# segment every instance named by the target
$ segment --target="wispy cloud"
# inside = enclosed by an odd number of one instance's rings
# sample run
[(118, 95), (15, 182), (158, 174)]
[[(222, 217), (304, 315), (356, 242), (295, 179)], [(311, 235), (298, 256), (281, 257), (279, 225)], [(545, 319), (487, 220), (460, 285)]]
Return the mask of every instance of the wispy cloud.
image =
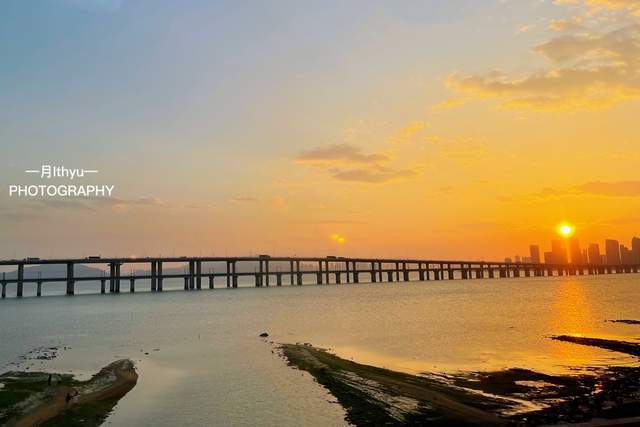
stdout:
[(589, 182), (571, 187), (567, 188), (545, 188), (539, 192), (530, 194), (505, 196), (499, 197), (499, 200), (507, 202), (516, 201), (546, 201), (569, 197), (640, 197), (640, 181), (621, 181), (603, 182), (599, 181)]
[(259, 199), (254, 197), (244, 196), (237, 196), (229, 198), (231, 199), (228, 200), (233, 203), (255, 203), (259, 201)]
[(335, 144), (304, 151), (295, 157), (295, 160), (299, 162), (321, 163), (328, 162), (339, 162), (351, 164), (373, 164), (388, 161), (390, 157), (381, 153), (376, 153), (368, 154), (364, 153), (362, 148), (349, 144)]
[[(640, 99), (640, 24), (636, 19), (626, 20), (616, 28), (605, 32), (582, 28), (580, 18), (575, 18), (571, 21), (561, 20), (552, 22), (550, 26), (553, 31), (567, 31), (533, 47), (532, 51), (547, 60), (547, 67), (519, 76), (511, 76), (498, 70), (484, 74), (471, 74), (451, 73), (446, 82), (447, 86), (455, 92), (483, 99), (496, 99), (503, 108), (527, 109), (537, 111), (586, 111), (604, 109), (628, 99)], [(582, 3), (598, 10), (620, 10), (634, 13), (640, 9), (640, 1), (608, 0), (565, 1), (555, 3)]]

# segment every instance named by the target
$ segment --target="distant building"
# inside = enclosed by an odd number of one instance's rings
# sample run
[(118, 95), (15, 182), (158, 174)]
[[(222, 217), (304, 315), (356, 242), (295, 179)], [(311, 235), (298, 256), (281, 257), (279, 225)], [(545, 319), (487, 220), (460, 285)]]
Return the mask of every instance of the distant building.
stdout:
[(512, 263), (512, 258), (508, 257), (506, 257), (504, 261), (506, 263)]
[(537, 264), (541, 262), (540, 254), (540, 250), (538, 245), (530, 245), (530, 254), (531, 262)]
[(571, 264), (583, 264), (582, 255), (582, 251), (581, 251), (578, 239), (575, 237), (569, 238), (569, 251), (571, 259)]
[(631, 249), (630, 249), (623, 245), (620, 245), (620, 252), (621, 264), (626, 265), (633, 265), (634, 263), (634, 255)]
[(589, 249), (583, 249), (582, 252), (582, 260), (583, 264), (587, 264), (589, 263), (588, 250)]
[(640, 238), (636, 237), (635, 236), (632, 240), (631, 247), (634, 259), (634, 264), (639, 265), (640, 265)]
[(521, 263), (521, 257), (518, 255), (516, 255), (515, 258), (515, 263)]
[(596, 265), (601, 265), (602, 263), (602, 257), (600, 253), (599, 246), (600, 245), (596, 244), (593, 243), (589, 245), (588, 252), (588, 260), (589, 264)]
[(522, 260), (523, 263), (530, 264), (532, 263), (532, 261), (531, 257), (523, 257)]
[(605, 241), (605, 245), (606, 263), (609, 265), (617, 265), (621, 264), (620, 251), (620, 243), (616, 240), (608, 239)]
[(553, 253), (551, 252), (544, 252), (544, 263), (547, 264), (553, 264), (554, 262), (553, 257)]
[(567, 264), (568, 260), (567, 259), (567, 254), (562, 240), (556, 239), (551, 241), (552, 251), (553, 264)]

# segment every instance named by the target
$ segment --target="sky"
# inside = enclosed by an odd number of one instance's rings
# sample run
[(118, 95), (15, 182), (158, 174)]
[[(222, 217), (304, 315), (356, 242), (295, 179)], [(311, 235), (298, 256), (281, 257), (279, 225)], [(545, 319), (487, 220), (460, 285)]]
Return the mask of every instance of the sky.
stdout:
[[(527, 252), (531, 242), (547, 249), (559, 222), (571, 222), (582, 245), (613, 238), (626, 242), (640, 233), (640, 144), (637, 121), (640, 116), (640, 0), (506, 0), (342, 1), (306, 2), (294, 1), (42, 0), (35, 2), (4, 0), (0, 5), (0, 242), (0, 258), (85, 256), (218, 255), (325, 255), (477, 259), (496, 260)], [(23, 171), (45, 164), (96, 170), (100, 173), (76, 182), (115, 185), (113, 198), (10, 198), (9, 185), (43, 183)]]

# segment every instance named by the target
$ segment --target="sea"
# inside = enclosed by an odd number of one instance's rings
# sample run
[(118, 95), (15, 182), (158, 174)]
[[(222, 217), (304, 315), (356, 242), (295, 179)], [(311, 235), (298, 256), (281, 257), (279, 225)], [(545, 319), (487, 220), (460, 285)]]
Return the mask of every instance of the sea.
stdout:
[[(448, 374), (522, 367), (548, 373), (573, 374), (588, 372), (591, 367), (637, 364), (637, 359), (614, 352), (552, 340), (553, 335), (568, 334), (638, 341), (640, 326), (609, 321), (623, 319), (640, 319), (640, 274), (617, 275), (379, 283), (254, 287), (247, 284), (233, 290), (216, 283), (216, 290), (183, 291), (181, 280), (165, 280), (165, 292), (149, 293), (149, 284), (139, 283), (134, 294), (127, 293), (128, 282), (123, 281), (120, 294), (99, 295), (97, 287), (78, 283), (78, 295), (66, 297), (61, 285), (45, 287), (44, 296), (37, 298), (34, 285), (25, 285), (25, 297), (0, 300), (0, 371), (22, 370), (70, 373), (86, 379), (113, 360), (129, 358), (135, 361), (139, 376), (138, 384), (117, 405), (105, 423), (118, 426), (239, 425), (297, 426), (302, 425), (332, 426), (345, 425), (343, 409), (329, 393), (306, 373), (289, 367), (278, 351), (278, 343), (309, 343), (358, 362), (416, 374)], [(33, 357), (39, 349), (57, 347), (57, 357), (50, 360)]]

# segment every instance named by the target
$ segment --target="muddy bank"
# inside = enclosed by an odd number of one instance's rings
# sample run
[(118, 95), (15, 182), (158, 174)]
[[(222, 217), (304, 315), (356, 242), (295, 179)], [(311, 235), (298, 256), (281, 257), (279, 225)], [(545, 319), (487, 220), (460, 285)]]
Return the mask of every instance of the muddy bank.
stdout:
[(422, 424), (437, 425), (506, 425), (507, 421), (495, 415), (494, 411), (509, 407), (508, 403), (494, 398), (475, 395), (464, 390), (448, 386), (439, 381), (357, 363), (340, 358), (324, 350), (301, 344), (283, 344), (281, 348), (282, 353), (290, 365), (308, 372), (334, 395), (347, 412), (347, 421), (356, 425), (418, 425)]
[(127, 358), (109, 364), (87, 381), (77, 381), (70, 375), (62, 375), (39, 372), (8, 372), (0, 376), (0, 425), (22, 427), (43, 425), (48, 426), (97, 426), (102, 424), (117, 402), (135, 386), (138, 378), (133, 362)]
[[(334, 395), (347, 412), (347, 421), (358, 426), (371, 425), (506, 425), (531, 426), (564, 423), (596, 422), (614, 426), (640, 414), (640, 367), (616, 367), (593, 369), (589, 374), (575, 375), (549, 375), (525, 369), (510, 369), (493, 372), (475, 372), (452, 375), (412, 375), (361, 364), (340, 358), (322, 349), (315, 348), (307, 344), (285, 344), (280, 347), (283, 355), (291, 366), (308, 372)], [(554, 339), (581, 345), (588, 345), (637, 355), (637, 344), (594, 338), (559, 336)]]

